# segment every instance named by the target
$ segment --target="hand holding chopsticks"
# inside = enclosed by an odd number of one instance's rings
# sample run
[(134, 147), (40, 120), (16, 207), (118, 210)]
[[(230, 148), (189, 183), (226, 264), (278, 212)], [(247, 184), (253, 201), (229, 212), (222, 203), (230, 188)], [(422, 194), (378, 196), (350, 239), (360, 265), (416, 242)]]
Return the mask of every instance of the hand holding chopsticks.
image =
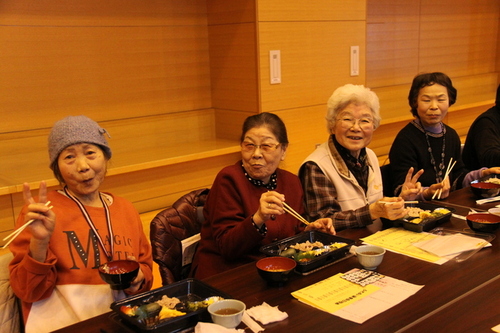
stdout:
[[(453, 163), (453, 157), (450, 160), (444, 176), (443, 179), (442, 184), (444, 181), (449, 175), (456, 163), (456, 161), (455, 160)], [(441, 197), (442, 191), (442, 187), (435, 192), (434, 193), (432, 197), (432, 200), (434, 200), (437, 194), (437, 198), (440, 199)], [(444, 184), (443, 185), (444, 187)]]
[[(16, 230), (12, 233), (7, 236), (3, 239), (4, 241), (10, 238), (10, 239), (2, 248), (2, 249), (6, 249), (9, 244), (25, 229), (32, 223), (36, 220), (35, 219), (31, 219)], [(49, 206), (51, 202), (49, 201), (47, 201), (44, 205), (50, 209), (54, 208), (52, 207), (54, 206)]]

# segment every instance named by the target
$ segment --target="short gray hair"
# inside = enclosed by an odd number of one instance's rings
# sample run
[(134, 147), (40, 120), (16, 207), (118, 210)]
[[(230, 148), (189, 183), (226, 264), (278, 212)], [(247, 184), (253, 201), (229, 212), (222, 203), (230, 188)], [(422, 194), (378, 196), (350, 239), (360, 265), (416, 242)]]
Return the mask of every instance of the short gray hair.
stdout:
[(373, 112), (374, 126), (375, 130), (380, 124), (381, 119), (380, 114), (380, 104), (378, 96), (368, 88), (367, 88), (362, 85), (347, 84), (336, 89), (329, 99), (327, 105), (327, 113), (326, 117), (327, 123), (327, 129), (329, 133), (332, 133), (332, 129), (335, 127), (338, 115), (351, 103), (366, 105)]

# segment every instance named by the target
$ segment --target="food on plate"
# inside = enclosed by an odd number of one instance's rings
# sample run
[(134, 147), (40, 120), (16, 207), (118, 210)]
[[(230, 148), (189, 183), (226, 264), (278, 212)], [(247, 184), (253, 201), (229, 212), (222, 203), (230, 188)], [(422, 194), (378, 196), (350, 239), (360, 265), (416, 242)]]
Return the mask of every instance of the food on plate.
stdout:
[(195, 311), (201, 308), (206, 308), (211, 304), (224, 298), (217, 296), (213, 296), (201, 301), (189, 302), (187, 302), (186, 306), (189, 311)]
[(162, 307), (162, 308), (159, 314), (159, 319), (161, 320), (176, 317), (185, 315), (186, 313), (174, 309), (170, 309), (166, 307)]
[(450, 213), (450, 210), (443, 208), (437, 208), (432, 211), (422, 209), (418, 207), (410, 207), (406, 217), (407, 221), (412, 223), (417, 224), (434, 219), (440, 218), (442, 216)]
[(180, 303), (180, 301), (178, 298), (174, 297), (171, 298), (166, 295), (163, 295), (161, 299), (155, 302), (164, 307), (171, 309), (174, 309), (176, 305)]
[(318, 256), (338, 249), (342, 247), (347, 246), (347, 243), (341, 242), (335, 242), (329, 245), (325, 245), (321, 242), (317, 241), (312, 243), (308, 240), (306, 242), (293, 244), (283, 250), (280, 254), (281, 256), (288, 257), (292, 258), (299, 262), (306, 262), (311, 260)]
[(136, 317), (138, 321), (142, 322), (149, 326), (150, 325), (157, 324), (164, 320), (185, 315), (189, 312), (193, 312), (202, 308), (206, 308), (211, 304), (224, 298), (217, 296), (213, 296), (201, 301), (187, 301), (183, 302), (175, 297), (171, 298), (164, 294), (161, 299), (138, 306), (139, 305), (124, 305), (119, 308), (121, 312), (130, 317)]

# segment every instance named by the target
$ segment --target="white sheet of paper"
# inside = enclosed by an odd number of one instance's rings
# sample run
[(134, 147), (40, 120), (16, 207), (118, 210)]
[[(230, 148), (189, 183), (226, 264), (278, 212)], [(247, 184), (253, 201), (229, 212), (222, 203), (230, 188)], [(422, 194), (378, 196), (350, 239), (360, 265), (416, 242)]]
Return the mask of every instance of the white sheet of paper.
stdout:
[(491, 245), (481, 238), (473, 237), (457, 233), (458, 234), (440, 236), (433, 239), (421, 242), (415, 243), (413, 245), (421, 249), (438, 256), (443, 257), (448, 256), (475, 249), (479, 247)]
[(368, 296), (333, 313), (336, 316), (361, 324), (367, 320), (377, 315), (398, 304), (414, 294), (424, 287), (386, 276), (385, 277), (375, 282), (374, 285), (381, 287), (381, 289)]

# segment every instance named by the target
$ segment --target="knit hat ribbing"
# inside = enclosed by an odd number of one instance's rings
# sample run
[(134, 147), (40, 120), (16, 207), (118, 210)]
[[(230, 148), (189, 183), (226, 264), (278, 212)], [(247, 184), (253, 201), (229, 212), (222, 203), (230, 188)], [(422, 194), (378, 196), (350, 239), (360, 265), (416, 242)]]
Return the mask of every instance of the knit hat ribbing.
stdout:
[(65, 148), (71, 145), (84, 142), (98, 145), (111, 158), (112, 153), (107, 141), (103, 134), (108, 132), (99, 126), (96, 122), (85, 116), (81, 115), (79, 116), (69, 116), (55, 123), (48, 137), (48, 149), (51, 169), (54, 162)]

